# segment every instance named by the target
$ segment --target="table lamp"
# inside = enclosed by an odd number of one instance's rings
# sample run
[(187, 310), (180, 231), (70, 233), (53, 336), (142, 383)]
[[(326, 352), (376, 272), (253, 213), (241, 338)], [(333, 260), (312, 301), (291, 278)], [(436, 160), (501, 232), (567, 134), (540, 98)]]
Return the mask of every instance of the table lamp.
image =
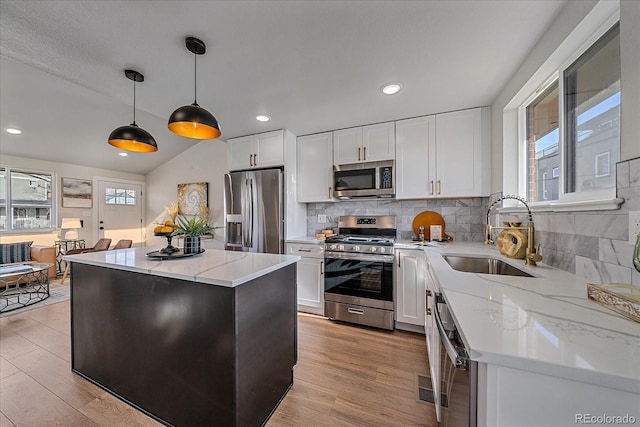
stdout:
[(64, 238), (66, 240), (74, 240), (78, 239), (78, 233), (75, 229), (82, 228), (82, 224), (79, 218), (62, 218), (61, 230), (69, 230), (65, 233)]

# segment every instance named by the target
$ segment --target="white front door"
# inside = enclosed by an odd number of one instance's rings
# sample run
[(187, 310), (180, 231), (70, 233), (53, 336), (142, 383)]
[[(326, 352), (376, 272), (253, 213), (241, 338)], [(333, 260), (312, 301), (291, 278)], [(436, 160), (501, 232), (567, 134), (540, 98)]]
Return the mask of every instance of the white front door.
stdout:
[(142, 185), (129, 182), (123, 182), (99, 181), (98, 186), (99, 190), (98, 217), (99, 238), (112, 238), (112, 246), (122, 239), (128, 239), (133, 241), (133, 246), (144, 246), (143, 212)]

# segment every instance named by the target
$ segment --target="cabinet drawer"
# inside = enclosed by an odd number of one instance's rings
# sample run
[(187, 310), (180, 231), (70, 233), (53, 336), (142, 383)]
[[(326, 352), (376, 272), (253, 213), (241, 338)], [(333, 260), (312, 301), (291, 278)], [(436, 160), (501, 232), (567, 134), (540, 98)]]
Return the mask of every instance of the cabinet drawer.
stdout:
[(315, 244), (293, 243), (286, 243), (286, 253), (290, 255), (298, 255), (304, 257), (322, 258), (324, 255), (324, 246), (321, 244)]

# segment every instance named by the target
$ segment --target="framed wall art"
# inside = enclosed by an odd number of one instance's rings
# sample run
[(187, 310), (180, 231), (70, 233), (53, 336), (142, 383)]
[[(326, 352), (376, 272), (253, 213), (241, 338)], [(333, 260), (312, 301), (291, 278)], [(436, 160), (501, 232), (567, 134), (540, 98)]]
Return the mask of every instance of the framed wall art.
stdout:
[(62, 207), (69, 208), (92, 208), (92, 179), (79, 179), (62, 177)]
[(178, 199), (179, 213), (183, 215), (205, 215), (208, 208), (208, 183), (198, 183), (178, 184)]

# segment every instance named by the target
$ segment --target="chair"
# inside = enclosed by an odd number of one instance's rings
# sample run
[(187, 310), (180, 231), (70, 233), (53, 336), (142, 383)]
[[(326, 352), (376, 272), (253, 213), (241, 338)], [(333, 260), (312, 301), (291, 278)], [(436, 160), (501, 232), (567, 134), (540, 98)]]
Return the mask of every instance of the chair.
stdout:
[[(72, 249), (67, 251), (65, 255), (72, 255), (91, 252), (104, 251), (109, 249), (112, 239), (108, 238), (101, 238), (93, 247), (89, 248), (84, 248)], [(70, 263), (67, 261), (66, 265), (61, 282), (61, 284), (65, 280), (69, 273), (70, 269)]]
[(112, 249), (114, 250), (119, 249), (131, 248), (133, 243), (132, 240), (122, 239), (120, 239)]

